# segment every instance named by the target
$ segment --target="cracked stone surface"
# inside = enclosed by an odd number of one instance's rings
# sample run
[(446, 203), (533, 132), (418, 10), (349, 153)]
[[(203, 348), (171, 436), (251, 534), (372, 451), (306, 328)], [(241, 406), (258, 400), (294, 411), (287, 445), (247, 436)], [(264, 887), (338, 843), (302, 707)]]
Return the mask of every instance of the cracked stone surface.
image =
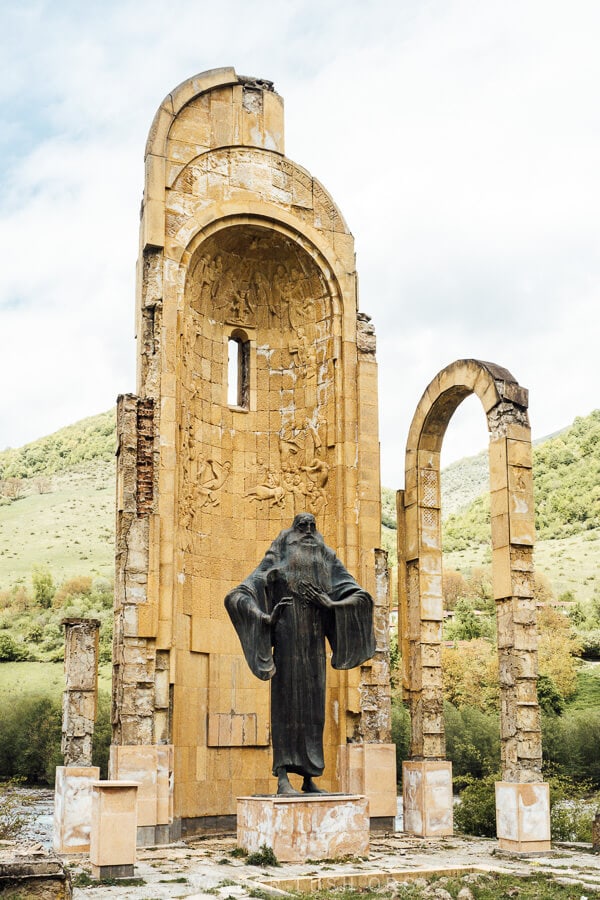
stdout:
[[(412, 880), (446, 870), (455, 873), (463, 867), (465, 884), (472, 880), (474, 868), (479, 871), (513, 872), (517, 875), (540, 874), (553, 875), (561, 880), (580, 884), (585, 891), (600, 891), (600, 858), (583, 845), (575, 847), (556, 846), (547, 854), (529, 860), (500, 853), (497, 841), (459, 836), (439, 840), (414, 838), (397, 833), (372, 836), (370, 858), (345, 861), (327, 861), (269, 867), (247, 866), (244, 860), (231, 855), (237, 846), (234, 836), (187, 841), (154, 849), (139, 849), (135, 876), (144, 880), (143, 885), (121, 886), (74, 887), (73, 898), (81, 900), (116, 897), (120, 900), (163, 900), (170, 898), (193, 900), (217, 896), (245, 899), (258, 889), (279, 897), (288, 893), (292, 880), (309, 877), (316, 890), (319, 879), (335, 877), (342, 883), (351, 884), (353, 876), (363, 876), (362, 886), (381, 887), (390, 877), (398, 881)], [(89, 871), (88, 859), (70, 863), (72, 875)]]

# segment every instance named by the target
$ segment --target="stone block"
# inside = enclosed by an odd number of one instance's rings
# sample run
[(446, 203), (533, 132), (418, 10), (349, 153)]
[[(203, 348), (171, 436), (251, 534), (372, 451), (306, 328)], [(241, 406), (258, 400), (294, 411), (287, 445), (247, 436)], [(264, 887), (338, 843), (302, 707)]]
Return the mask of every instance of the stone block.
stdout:
[(60, 766), (56, 768), (55, 785), (53, 832), (53, 848), (58, 853), (64, 854), (89, 852), (92, 817), (92, 784), (99, 779), (100, 771), (98, 767), (76, 767)]
[(137, 783), (120, 781), (95, 781), (92, 786), (92, 822), (90, 846), (90, 860), (93, 878), (106, 877), (108, 870), (117, 867), (117, 877), (125, 877), (133, 873), (136, 855), (137, 821)]
[(404, 832), (424, 837), (431, 836), (438, 837), (452, 835), (453, 829), (452, 764), (446, 761), (429, 760), (419, 761), (408, 760), (403, 762), (403, 790)]
[(137, 815), (138, 827), (155, 825), (170, 824), (173, 818), (172, 805), (173, 745), (111, 745), (109, 769), (111, 780), (133, 782), (139, 785), (137, 795)]
[(496, 815), (498, 840), (501, 849), (520, 853), (545, 852), (550, 850), (550, 813), (549, 784), (541, 782), (524, 784), (508, 782), (498, 782), (495, 787), (496, 795)]
[(263, 844), (271, 848), (281, 862), (304, 862), (308, 859), (318, 860), (346, 856), (367, 856), (369, 852), (369, 806), (367, 798), (355, 795), (315, 795), (298, 796), (239, 797), (237, 801), (237, 835), (238, 845), (250, 853), (257, 852)]
[(354, 743), (339, 746), (338, 767), (342, 791), (366, 796), (369, 802), (370, 817), (396, 817), (396, 749), (395, 744)]

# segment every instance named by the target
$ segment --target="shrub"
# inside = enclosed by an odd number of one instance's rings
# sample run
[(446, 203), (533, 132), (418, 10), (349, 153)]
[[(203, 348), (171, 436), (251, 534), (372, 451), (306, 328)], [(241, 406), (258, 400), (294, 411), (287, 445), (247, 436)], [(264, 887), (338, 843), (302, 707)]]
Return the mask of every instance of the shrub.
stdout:
[(392, 703), (392, 722), (391, 726), (392, 736), (392, 740), (396, 746), (397, 783), (400, 784), (402, 779), (402, 761), (409, 757), (411, 732), (411, 725), (410, 714), (402, 702), (400, 695), (398, 694), (394, 696)]
[(7, 781), (0, 781), (0, 841), (16, 839), (29, 821), (25, 811), (33, 803), (35, 798), (34, 794), (18, 789), (21, 782), (18, 778)]
[(54, 596), (53, 606), (60, 607), (73, 598), (88, 597), (92, 592), (92, 578), (88, 576), (76, 576), (62, 583)]
[(42, 608), (49, 608), (52, 602), (56, 590), (51, 573), (47, 570), (35, 569), (32, 573), (32, 581), (33, 585), (35, 602)]
[(500, 742), (499, 719), (498, 714), (487, 714), (477, 708), (466, 706), (458, 708), (449, 703), (444, 703), (444, 710), (447, 754), (447, 758), (453, 762), (453, 775), (481, 778), (497, 771), (500, 759)]
[(27, 658), (28, 654), (26, 647), (18, 642), (9, 634), (0, 634), (0, 662), (22, 661)]
[(21, 698), (7, 697), (0, 707), (0, 772), (9, 777), (21, 777), (31, 782), (54, 783), (54, 768), (62, 763), (60, 748), (61, 734), (61, 701), (47, 696), (27, 696)]
[(597, 750), (600, 745), (600, 709), (569, 710), (559, 717), (542, 716), (542, 727), (544, 755), (546, 763), (550, 770), (567, 777), (576, 785), (589, 783), (596, 788), (600, 788), (600, 755)]
[(496, 837), (495, 782), (502, 780), (500, 775), (497, 771), (482, 778), (463, 777), (462, 782), (464, 787), (460, 795), (460, 803), (454, 808), (454, 823), (458, 831), (469, 834), (487, 837)]

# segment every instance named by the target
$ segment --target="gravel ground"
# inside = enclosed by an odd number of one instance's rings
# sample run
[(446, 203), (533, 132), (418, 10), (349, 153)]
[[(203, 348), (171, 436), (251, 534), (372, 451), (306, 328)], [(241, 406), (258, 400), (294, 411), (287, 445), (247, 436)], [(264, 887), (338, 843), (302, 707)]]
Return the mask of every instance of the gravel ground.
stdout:
[[(89, 883), (89, 860), (85, 858), (67, 860), (75, 884), (73, 896), (77, 900), (176, 900), (197, 900), (216, 896), (228, 900), (245, 900), (259, 889), (276, 896), (293, 888), (347, 886), (378, 888), (389, 880), (406, 881), (425, 878), (432, 873), (448, 874), (458, 872), (468, 885), (474, 871), (513, 872), (517, 875), (548, 873), (564, 882), (581, 885), (581, 897), (600, 893), (600, 857), (591, 853), (589, 847), (558, 845), (548, 854), (529, 859), (523, 859), (501, 853), (495, 840), (478, 839), (459, 836), (437, 840), (412, 838), (401, 833), (372, 834), (370, 858), (300, 864), (284, 864), (279, 867), (247, 866), (244, 859), (231, 855), (237, 846), (234, 835), (178, 842), (164, 847), (139, 850), (135, 870), (136, 884), (98, 885)], [(53, 792), (49, 790), (39, 792), (26, 842), (20, 842), (20, 852), (35, 852), (38, 856), (48, 851), (51, 845)]]

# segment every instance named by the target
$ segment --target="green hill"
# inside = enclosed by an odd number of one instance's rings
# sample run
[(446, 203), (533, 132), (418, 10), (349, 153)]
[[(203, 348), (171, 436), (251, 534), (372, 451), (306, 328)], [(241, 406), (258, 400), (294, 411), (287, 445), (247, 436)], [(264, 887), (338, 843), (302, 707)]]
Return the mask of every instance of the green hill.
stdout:
[[(112, 577), (114, 563), (115, 415), (113, 410), (81, 421), (20, 448), (0, 451), (0, 592), (20, 583), (31, 589), (31, 574), (35, 567), (52, 572), (55, 584), (78, 575)], [(599, 587), (596, 542), (600, 535), (600, 410), (584, 418), (577, 418), (571, 427), (538, 444), (534, 449), (534, 476), (538, 538), (536, 565), (549, 577), (557, 595), (568, 590), (585, 600)], [(487, 455), (486, 451), (448, 466), (442, 473), (443, 510), (447, 516), (445, 527), (445, 565), (463, 570), (490, 563), (490, 541)], [(395, 561), (395, 491), (382, 488), (383, 544)]]
[[(533, 451), (533, 468), (537, 534), (539, 540), (557, 540), (600, 528), (600, 409), (585, 417), (577, 418), (569, 429), (535, 447)], [(489, 495), (485, 494), (476, 499), (462, 512), (451, 515), (446, 521), (444, 547), (448, 550), (463, 549), (469, 545), (489, 542)]]
[(111, 578), (114, 570), (115, 412), (111, 411), (81, 421), (18, 449), (9, 449), (0, 453), (0, 591), (19, 583), (30, 585), (31, 574), (35, 567), (50, 571), (56, 583), (81, 574)]

